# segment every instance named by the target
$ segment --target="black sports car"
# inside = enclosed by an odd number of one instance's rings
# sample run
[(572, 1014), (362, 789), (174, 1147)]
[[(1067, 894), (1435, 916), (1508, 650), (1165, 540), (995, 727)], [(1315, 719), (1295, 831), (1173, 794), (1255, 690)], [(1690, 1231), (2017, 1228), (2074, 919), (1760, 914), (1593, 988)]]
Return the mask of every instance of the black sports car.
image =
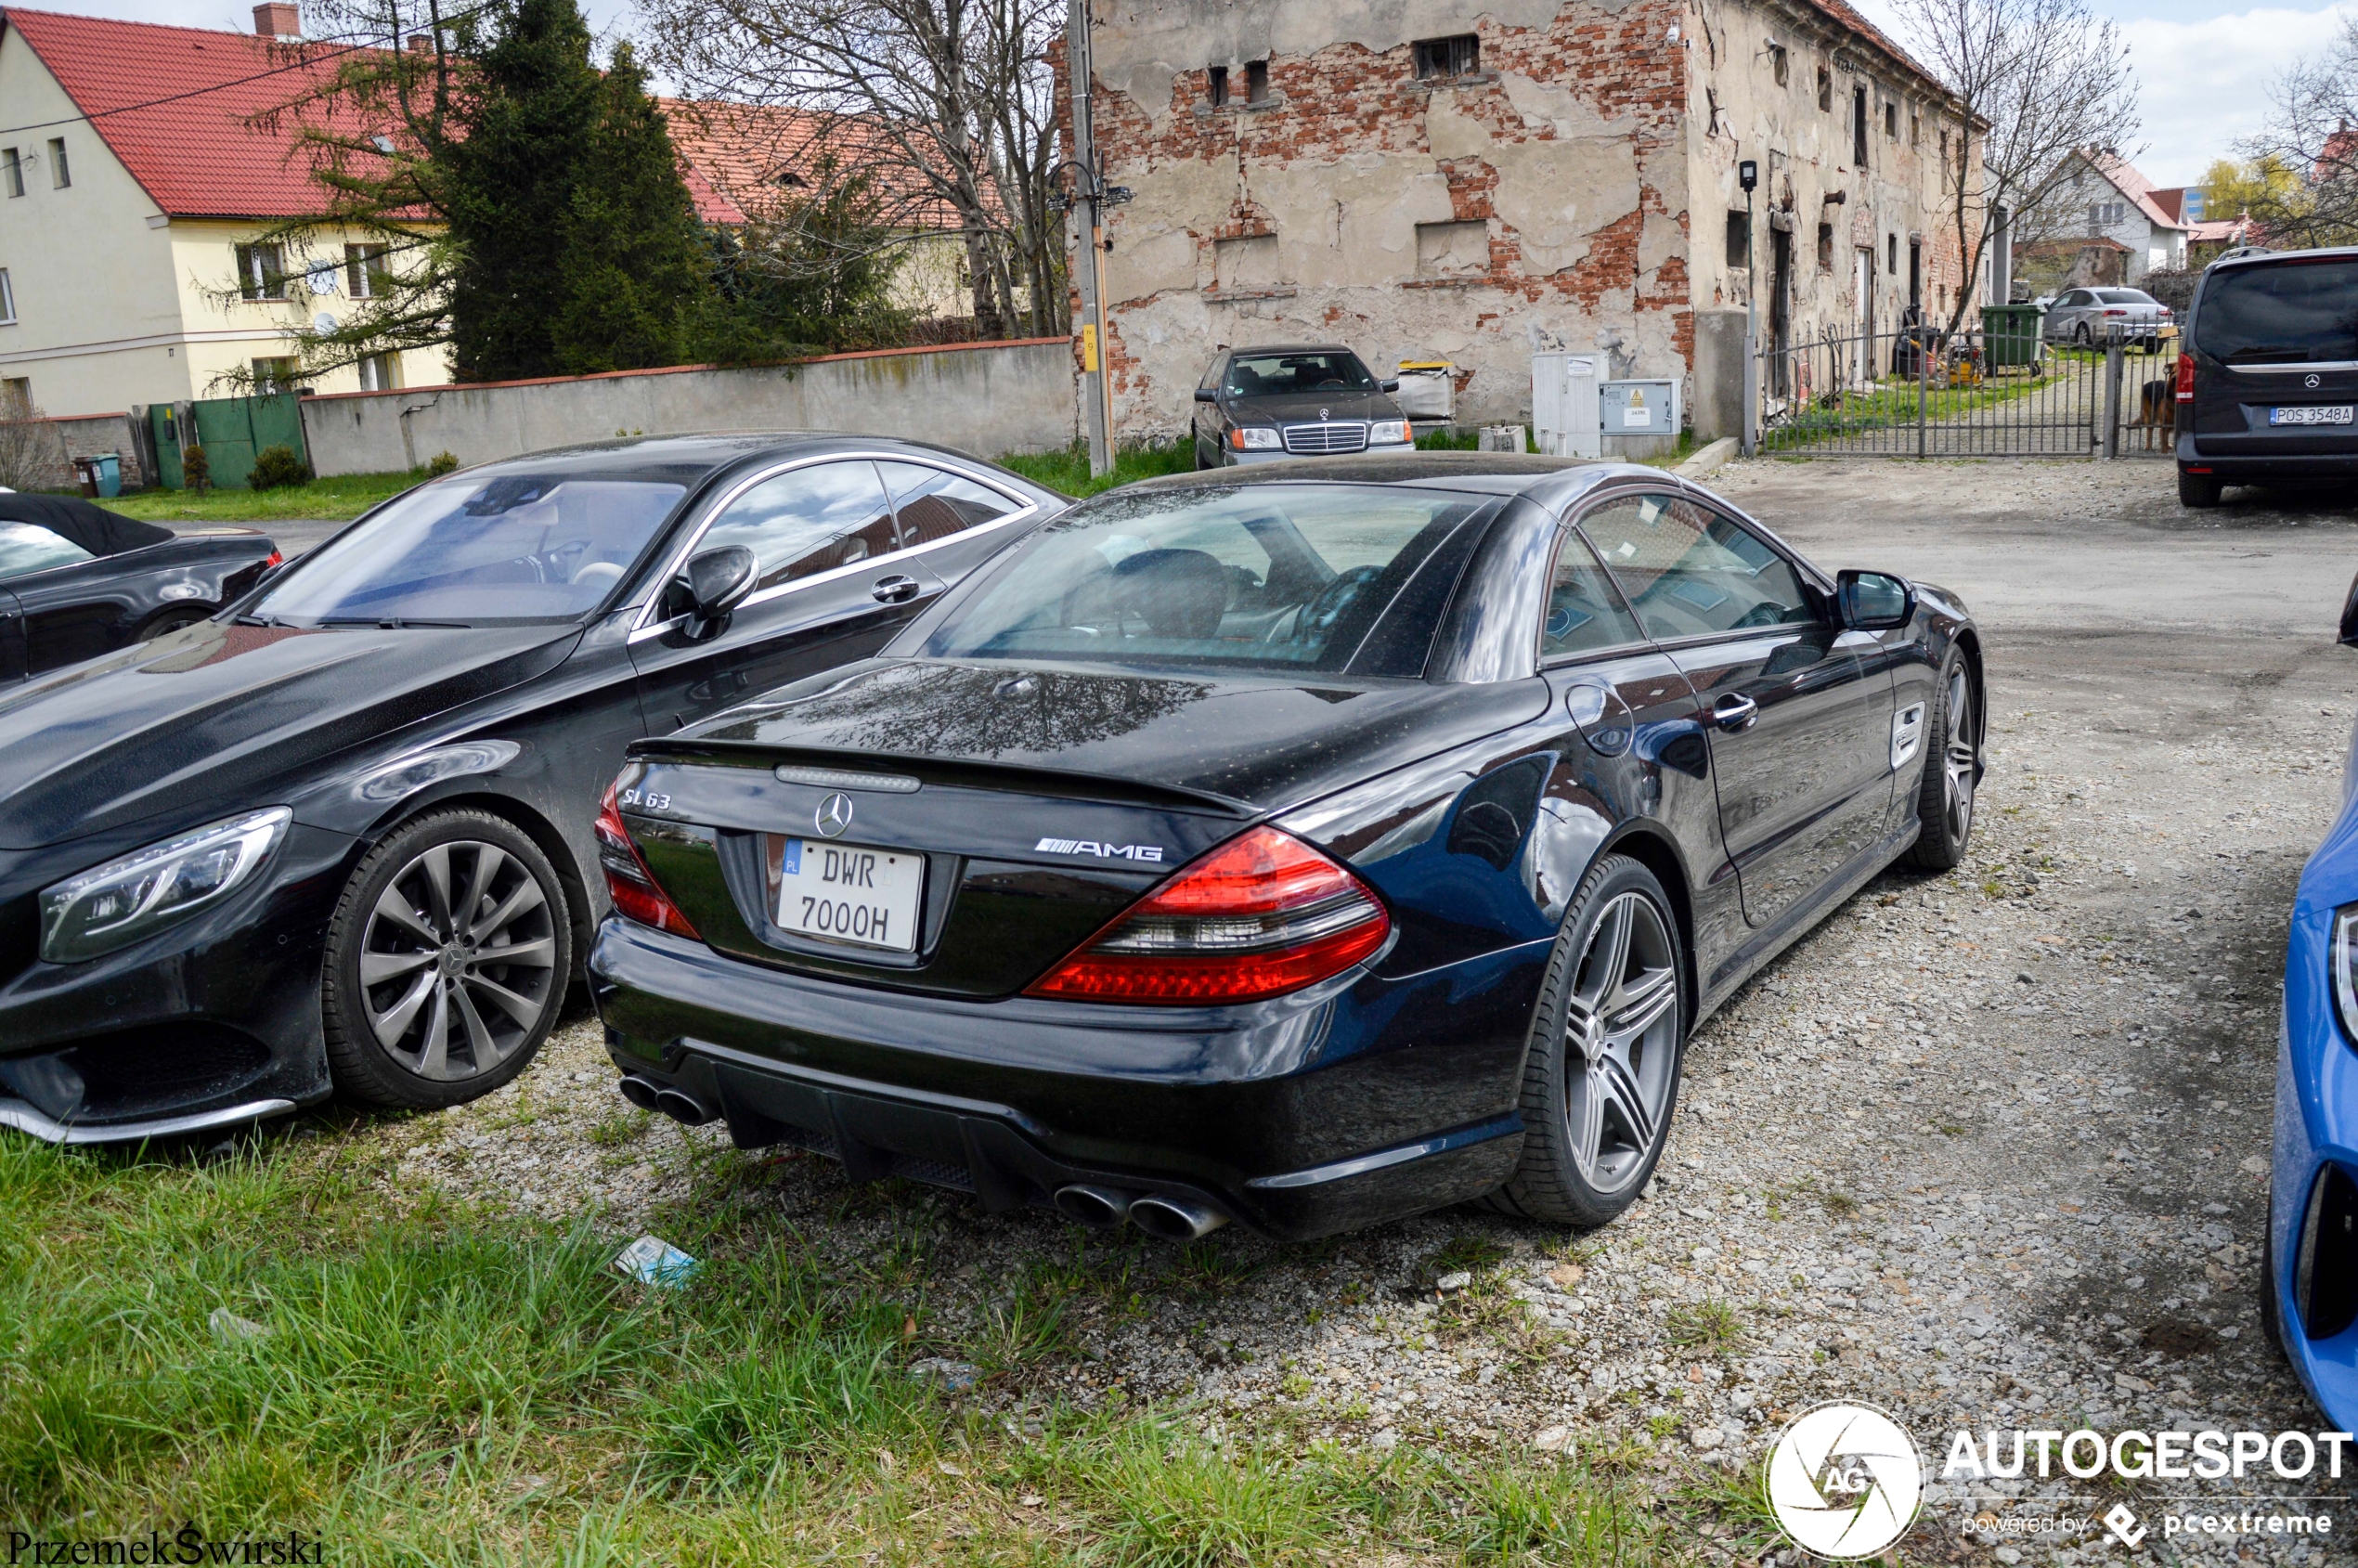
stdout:
[(1983, 665), (1975, 626), (1951, 594), (1872, 571), (1824, 575), (1723, 500), (1654, 469), (1465, 455), (1293, 465), (1134, 486), (1082, 503), (988, 565), (875, 656), (634, 748), (601, 818), (614, 904), (589, 963), (625, 1095), (691, 1122), (723, 1116), (740, 1146), (795, 1143), (836, 1156), (856, 1180), (891, 1172), (972, 1191), (990, 1207), (1049, 1200), (1076, 1219), (1191, 1238), (1233, 1218), (1272, 1237), (1305, 1238), (1483, 1194), (1515, 1213), (1585, 1225), (1611, 1219), (1639, 1193), (1665, 1147), (1686, 1034), (1764, 963), (1896, 858), (1947, 868), (1964, 854), (1980, 767)]
[(1412, 425), (1391, 395), (1399, 389), (1397, 379), (1379, 381), (1354, 351), (1340, 344), (1236, 348), (1217, 355), (1193, 396), (1196, 406), (1191, 434), (1197, 469), (1280, 461), (1291, 457), (1412, 452)]
[(251, 589), (280, 558), (270, 538), (250, 529), (222, 529), (188, 536), (126, 517), (76, 498), (0, 492), (0, 680), (14, 680), (87, 659), (206, 617)]
[(219, 616), (0, 693), (0, 1121), (51, 1138), (88, 1141), (192, 1130), (284, 1110), (339, 1088), (365, 1103), (433, 1107), (479, 1095), (518, 1072), (546, 1034), (605, 901), (592, 820), (629, 740), (675, 729), (782, 682), (872, 654), (950, 583), (1064, 501), (993, 466), (913, 444), (812, 434), (646, 439), (534, 454), (412, 488), (295, 561)]

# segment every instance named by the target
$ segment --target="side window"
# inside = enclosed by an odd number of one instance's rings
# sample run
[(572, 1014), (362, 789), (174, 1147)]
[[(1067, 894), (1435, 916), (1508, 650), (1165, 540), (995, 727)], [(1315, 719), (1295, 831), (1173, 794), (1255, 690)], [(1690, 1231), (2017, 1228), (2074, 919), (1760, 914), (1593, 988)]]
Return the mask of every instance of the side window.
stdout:
[(1582, 518), (1581, 526), (1652, 636), (1664, 641), (1813, 620), (1817, 616), (1791, 564), (1742, 526), (1678, 496), (1643, 495), (1612, 499)]
[(758, 560), (758, 590), (770, 588), (897, 550), (891, 508), (874, 463), (864, 460), (846, 460), (793, 470), (758, 484), (731, 502), (706, 530), (698, 550), (739, 544), (752, 549)]
[(1001, 518), (1017, 510), (1017, 503), (994, 489), (930, 465), (886, 461), (878, 465), (898, 514), (902, 546), (908, 548), (936, 540)]
[(1199, 390), (1213, 390), (1218, 386), (1220, 375), (1224, 361), (1219, 357), (1215, 357), (1198, 385)]
[(1587, 545), (1575, 531), (1565, 530), (1561, 542), (1542, 628), (1541, 654), (1543, 660), (1643, 641), (1642, 633), (1607, 574), (1599, 566)]

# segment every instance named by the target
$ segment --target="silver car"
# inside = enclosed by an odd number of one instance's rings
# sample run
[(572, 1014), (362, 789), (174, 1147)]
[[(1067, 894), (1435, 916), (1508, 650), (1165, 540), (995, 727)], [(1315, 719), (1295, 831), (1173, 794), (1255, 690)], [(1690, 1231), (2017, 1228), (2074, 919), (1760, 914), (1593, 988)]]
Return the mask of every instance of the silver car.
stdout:
[(2122, 287), (2085, 287), (2067, 290), (2046, 309), (2041, 334), (2046, 343), (2087, 348), (2100, 347), (2118, 338), (2151, 352), (2158, 347), (2163, 331), (2173, 320), (2170, 309), (2142, 291)]

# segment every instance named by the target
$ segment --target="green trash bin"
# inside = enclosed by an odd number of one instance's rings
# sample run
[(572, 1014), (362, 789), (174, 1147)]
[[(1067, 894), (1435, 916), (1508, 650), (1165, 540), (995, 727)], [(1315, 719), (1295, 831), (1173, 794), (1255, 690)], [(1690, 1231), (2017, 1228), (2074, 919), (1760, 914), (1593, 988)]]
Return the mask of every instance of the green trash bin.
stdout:
[(2033, 303), (2019, 303), (1983, 306), (1981, 312), (1986, 366), (1990, 369), (2035, 366), (2040, 360), (2041, 308)]

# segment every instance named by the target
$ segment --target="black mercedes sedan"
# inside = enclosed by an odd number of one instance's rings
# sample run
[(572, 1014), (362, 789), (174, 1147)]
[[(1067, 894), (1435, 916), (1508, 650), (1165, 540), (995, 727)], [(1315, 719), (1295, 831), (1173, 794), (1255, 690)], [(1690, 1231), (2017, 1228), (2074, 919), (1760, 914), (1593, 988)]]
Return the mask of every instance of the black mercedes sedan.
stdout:
[(286, 1110), (337, 1090), (364, 1104), (430, 1108), (477, 1096), (518, 1073), (548, 1032), (606, 900), (592, 822), (629, 741), (693, 723), (761, 691), (872, 654), (950, 584), (1065, 502), (1012, 474), (936, 447), (845, 436), (751, 434), (625, 441), (536, 454), (459, 473), (407, 491), (286, 566), (222, 615), (0, 693), (0, 1123), (75, 1143), (190, 1131)]
[(250, 590), (280, 559), (271, 538), (251, 529), (224, 528), (186, 535), (122, 515), (77, 498), (0, 492), (0, 681), (17, 680), (93, 657), (206, 617)]
[(1872, 570), (1825, 574), (1720, 498), (1654, 469), (1510, 457), (1428, 454), (1160, 480), (1084, 501), (971, 577), (875, 655), (633, 748), (601, 819), (613, 905), (589, 963), (623, 1095), (690, 1122), (722, 1118), (739, 1146), (795, 1144), (836, 1157), (856, 1180), (891, 1173), (971, 1191), (990, 1208), (1049, 1201), (1074, 1219), (1184, 1239), (1234, 1220), (1274, 1238), (1303, 1238), (1478, 1196), (1512, 1213), (1583, 1226), (1610, 1221), (1640, 1192), (1669, 1135), (1684, 1039), (1751, 974), (1895, 860), (1946, 869), (1965, 854), (1983, 750), (1982, 645), (1954, 595)]
[(1218, 354), (1194, 395), (1193, 444), (1198, 470), (1283, 460), (1289, 457), (1412, 452), (1412, 425), (1391, 395), (1400, 388), (1397, 379), (1379, 381), (1353, 350), (1339, 344), (1239, 348)]

